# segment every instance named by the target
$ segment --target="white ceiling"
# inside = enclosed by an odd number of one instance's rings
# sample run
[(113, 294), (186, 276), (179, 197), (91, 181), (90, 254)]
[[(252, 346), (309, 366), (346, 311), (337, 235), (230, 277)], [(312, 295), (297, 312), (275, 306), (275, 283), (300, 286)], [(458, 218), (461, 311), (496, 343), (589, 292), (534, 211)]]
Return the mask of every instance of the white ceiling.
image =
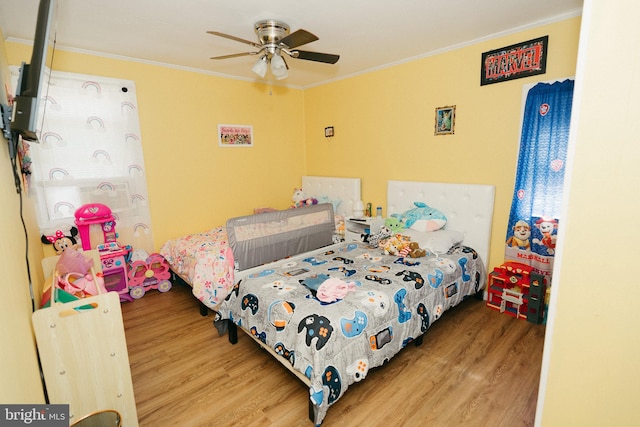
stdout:
[[(287, 58), (290, 77), (277, 83), (304, 88), (432, 54), (497, 36), (580, 15), (583, 0), (455, 0), (444, 1), (426, 0), (238, 0), (58, 0), (56, 29), (58, 49), (136, 59), (207, 72), (211, 74), (250, 80), (258, 79), (250, 70), (257, 56), (247, 56), (223, 60), (211, 60), (210, 57), (254, 50), (250, 45), (207, 34), (208, 30), (217, 31), (252, 41), (258, 41), (252, 27), (258, 20), (275, 19), (288, 23), (292, 31), (302, 28), (318, 36), (319, 40), (305, 45), (300, 49), (341, 55), (336, 65)], [(33, 41), (38, 0), (0, 0), (0, 28), (7, 41)], [(264, 79), (276, 82), (269, 72)]]

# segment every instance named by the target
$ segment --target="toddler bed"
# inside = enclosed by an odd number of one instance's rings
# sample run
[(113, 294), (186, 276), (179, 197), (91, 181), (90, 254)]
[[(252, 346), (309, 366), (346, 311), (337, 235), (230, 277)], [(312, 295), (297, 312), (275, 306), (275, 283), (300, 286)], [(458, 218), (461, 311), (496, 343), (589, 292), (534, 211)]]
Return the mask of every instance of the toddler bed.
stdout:
[[(234, 284), (234, 265), (242, 259), (235, 257), (229, 243), (226, 225), (222, 225), (202, 232), (191, 234), (167, 241), (161, 246), (160, 253), (167, 261), (174, 275), (192, 287), (192, 293), (203, 304), (201, 312), (204, 316), (207, 312), (207, 308), (214, 308), (228, 293)], [(341, 218), (352, 213), (354, 204), (360, 200), (360, 178), (350, 178), (310, 176), (302, 176), (302, 189), (307, 196), (314, 198), (321, 202), (327, 202), (331, 205), (336, 216)], [(277, 215), (277, 213), (269, 212), (258, 215)]]
[[(494, 186), (390, 181), (388, 185), (388, 212), (400, 214), (413, 207), (417, 200), (437, 208), (447, 216), (447, 227), (440, 233), (411, 232), (413, 241), (423, 240), (431, 249), (426, 257), (414, 258), (385, 255), (380, 248), (372, 248), (361, 242), (343, 242), (235, 273), (236, 282), (232, 290), (216, 308), (215, 325), (222, 334), (228, 330), (230, 342), (236, 342), (238, 326), (275, 357), (310, 388), (309, 416), (316, 425), (321, 424), (329, 407), (342, 396), (350, 385), (365, 378), (369, 369), (382, 365), (411, 342), (420, 343), (425, 332), (447, 310), (459, 304), (467, 295), (481, 295), (486, 283), (486, 264), (488, 257), (494, 194)], [(232, 219), (227, 224), (233, 240), (233, 230), (245, 224)], [(285, 232), (279, 239), (288, 239)], [(294, 241), (299, 237), (287, 236)]]

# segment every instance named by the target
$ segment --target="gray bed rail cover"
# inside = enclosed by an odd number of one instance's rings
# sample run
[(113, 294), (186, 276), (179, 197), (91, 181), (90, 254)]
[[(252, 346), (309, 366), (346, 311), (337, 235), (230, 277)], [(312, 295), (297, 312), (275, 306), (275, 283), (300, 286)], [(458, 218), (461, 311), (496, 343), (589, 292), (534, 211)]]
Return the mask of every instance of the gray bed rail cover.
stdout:
[(325, 203), (298, 208), (232, 218), (226, 222), (229, 244), (233, 252), (235, 269), (240, 271), (298, 254), (310, 251), (332, 244), (335, 230), (335, 223), (333, 207), (330, 203)]

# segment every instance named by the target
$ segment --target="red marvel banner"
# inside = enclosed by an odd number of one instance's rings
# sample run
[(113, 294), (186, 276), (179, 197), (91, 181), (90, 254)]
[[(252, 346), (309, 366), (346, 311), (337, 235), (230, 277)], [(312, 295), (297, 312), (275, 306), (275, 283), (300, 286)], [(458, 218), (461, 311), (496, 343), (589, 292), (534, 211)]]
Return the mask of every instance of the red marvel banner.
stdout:
[(548, 43), (548, 36), (544, 36), (539, 38), (486, 52), (482, 54), (481, 75), (481, 85), (486, 85), (519, 78), (542, 74), (546, 73), (546, 62)]

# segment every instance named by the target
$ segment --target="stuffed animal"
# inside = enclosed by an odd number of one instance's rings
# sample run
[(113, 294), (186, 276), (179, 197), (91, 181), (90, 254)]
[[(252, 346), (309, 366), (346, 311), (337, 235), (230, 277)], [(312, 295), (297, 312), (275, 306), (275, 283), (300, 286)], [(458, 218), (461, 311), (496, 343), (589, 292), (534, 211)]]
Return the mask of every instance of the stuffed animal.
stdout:
[(78, 249), (78, 243), (77, 241), (79, 233), (78, 229), (75, 227), (71, 227), (68, 236), (62, 230), (58, 230), (52, 235), (41, 235), (41, 243), (52, 245), (58, 255), (60, 255), (68, 248)]
[(422, 257), (426, 256), (426, 250), (420, 248), (418, 243), (411, 241), (407, 241), (400, 239), (403, 245), (401, 249), (396, 254), (404, 258), (410, 257), (411, 258), (415, 258)]
[(318, 200), (314, 198), (307, 196), (303, 190), (299, 188), (295, 188), (292, 196), (292, 200), (294, 203), (292, 207), (295, 208), (312, 205), (318, 204)]
[(421, 248), (420, 247), (418, 243), (412, 241), (407, 243), (405, 247), (407, 251), (407, 256), (411, 257), (412, 258), (417, 258), (426, 256), (426, 250)]
[(395, 213), (393, 216), (403, 223), (406, 228), (410, 228), (414, 230), (423, 232), (439, 230), (446, 225), (447, 219), (443, 213), (437, 209), (430, 207), (424, 203), (420, 202), (414, 202), (415, 208), (410, 209), (399, 215)]
[(393, 234), (400, 232), (404, 230), (405, 226), (398, 218), (391, 216), (393, 217), (386, 218), (385, 221), (384, 226), (390, 230)]
[(298, 188), (294, 188), (294, 191), (292, 196), (293, 206), (291, 207), (297, 207), (301, 206), (302, 201), (306, 198), (305, 194), (302, 189)]
[(392, 236), (386, 240), (382, 247), (384, 254), (389, 255), (398, 255), (404, 246), (404, 242), (394, 236)]
[(392, 231), (386, 226), (382, 226), (378, 232), (374, 234), (365, 234), (361, 235), (363, 242), (367, 243), (370, 247), (375, 248), (379, 247), (384, 241), (393, 235)]
[(400, 234), (395, 234), (389, 238), (384, 242), (382, 247), (385, 254), (388, 255), (400, 255), (400, 253), (409, 241), (409, 238)]

